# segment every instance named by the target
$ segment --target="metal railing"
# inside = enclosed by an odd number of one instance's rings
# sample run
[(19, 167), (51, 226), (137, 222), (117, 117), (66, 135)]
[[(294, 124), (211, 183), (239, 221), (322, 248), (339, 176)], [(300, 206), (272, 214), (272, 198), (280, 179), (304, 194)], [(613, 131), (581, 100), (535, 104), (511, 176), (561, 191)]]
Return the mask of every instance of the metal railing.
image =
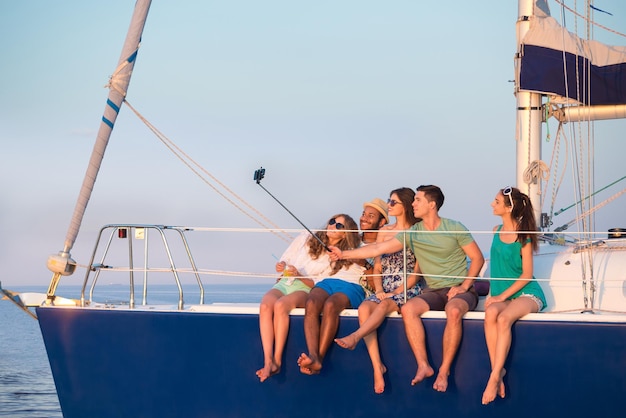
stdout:
[[(89, 282), (90, 274), (94, 274), (89, 290), (89, 301), (92, 301), (94, 289), (103, 270), (110, 270), (127, 271), (129, 275), (129, 284), (130, 288), (129, 307), (135, 308), (135, 263), (133, 250), (135, 241), (143, 240), (143, 268), (138, 270), (143, 272), (142, 305), (147, 305), (148, 274), (152, 270), (148, 269), (148, 260), (150, 252), (148, 236), (151, 230), (159, 234), (169, 265), (166, 270), (171, 272), (179, 293), (178, 304), (178, 310), (184, 309), (184, 297), (178, 270), (174, 262), (166, 232), (171, 231), (176, 232), (179, 237), (191, 265), (191, 270), (195, 276), (200, 292), (200, 304), (204, 304), (204, 288), (185, 235), (186, 228), (159, 225), (137, 224), (109, 224), (101, 228), (86, 272), (81, 293), (80, 302), (81, 306), (85, 306), (85, 293)], [(115, 237), (127, 240), (128, 244), (128, 261), (127, 266), (117, 267), (105, 263), (110, 252), (112, 243)], [(99, 264), (94, 262), (100, 247), (103, 235), (108, 231), (108, 238), (101, 255)]]

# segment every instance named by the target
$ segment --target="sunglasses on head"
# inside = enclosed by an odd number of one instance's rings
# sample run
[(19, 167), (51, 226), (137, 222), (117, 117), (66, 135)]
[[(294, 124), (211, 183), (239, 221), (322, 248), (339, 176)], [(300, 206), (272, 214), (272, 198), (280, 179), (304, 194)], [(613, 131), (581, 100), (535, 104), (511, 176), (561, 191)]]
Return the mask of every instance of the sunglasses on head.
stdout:
[(512, 196), (513, 188), (509, 186), (509, 187), (504, 188), (502, 192), (504, 196), (508, 196), (509, 200), (511, 204), (511, 209), (514, 206)]
[(394, 199), (388, 199), (387, 201), (388, 205), (392, 207), (399, 203), (400, 203), (400, 202)]
[(332, 218), (328, 223), (330, 225), (335, 225), (335, 228), (338, 230), (344, 229), (345, 227), (345, 225), (341, 223), (336, 221), (336, 218)]

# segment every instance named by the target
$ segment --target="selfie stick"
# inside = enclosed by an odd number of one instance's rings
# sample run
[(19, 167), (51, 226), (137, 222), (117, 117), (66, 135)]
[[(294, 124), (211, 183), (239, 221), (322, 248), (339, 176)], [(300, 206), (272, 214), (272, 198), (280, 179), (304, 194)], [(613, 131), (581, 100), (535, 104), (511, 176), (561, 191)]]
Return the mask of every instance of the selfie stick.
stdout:
[(264, 177), (265, 173), (265, 169), (261, 167), (261, 168), (255, 171), (253, 178), (260, 187), (264, 190), (277, 202), (295, 219), (318, 241), (319, 241), (326, 250), (326, 251), (330, 252), (330, 250), (326, 244), (305, 225), (284, 205), (273, 195), (260, 183)]

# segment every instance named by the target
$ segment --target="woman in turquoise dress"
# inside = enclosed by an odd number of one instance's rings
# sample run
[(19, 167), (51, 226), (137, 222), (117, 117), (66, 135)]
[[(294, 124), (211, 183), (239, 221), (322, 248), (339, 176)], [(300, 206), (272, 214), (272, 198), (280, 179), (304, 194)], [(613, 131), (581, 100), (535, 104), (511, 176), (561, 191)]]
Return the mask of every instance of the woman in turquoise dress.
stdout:
[(507, 187), (499, 191), (491, 205), (493, 209), (493, 214), (502, 218), (502, 224), (494, 227), (494, 236), (491, 247), (490, 264), (491, 277), (490, 284), (490, 297), (486, 298), (484, 328), (491, 366), (491, 373), (482, 397), (482, 403), (486, 405), (494, 400), (496, 396), (505, 397), (505, 387), (503, 380), (506, 373), (504, 366), (511, 344), (511, 329), (515, 321), (529, 313), (534, 313), (546, 308), (545, 298), (541, 288), (533, 276), (533, 252), (538, 249), (537, 235), (532, 232), (538, 231), (530, 198), (515, 187)]

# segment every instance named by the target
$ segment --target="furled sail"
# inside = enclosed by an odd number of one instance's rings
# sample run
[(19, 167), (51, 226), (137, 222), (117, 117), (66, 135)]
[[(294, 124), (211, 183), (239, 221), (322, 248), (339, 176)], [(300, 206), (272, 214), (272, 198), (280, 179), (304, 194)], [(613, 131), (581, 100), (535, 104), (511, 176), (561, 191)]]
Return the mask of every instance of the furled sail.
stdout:
[(66, 237), (63, 250), (48, 257), (47, 266), (54, 274), (49, 286), (47, 294), (49, 303), (54, 300), (56, 290), (60, 277), (73, 274), (76, 264), (72, 259), (70, 253), (78, 234), (81, 223), (97, 177), (106, 148), (118, 114), (126, 95), (145, 23), (150, 6), (152, 0), (137, 0), (118, 66), (109, 83), (110, 90), (100, 126), (89, 163)]
[(519, 71), (519, 89), (537, 93), (561, 96), (563, 101), (575, 101), (588, 105), (611, 105), (626, 104), (626, 46), (608, 46), (596, 41), (584, 40), (566, 30), (551, 16), (531, 16), (530, 28), (521, 41), (521, 61)]

